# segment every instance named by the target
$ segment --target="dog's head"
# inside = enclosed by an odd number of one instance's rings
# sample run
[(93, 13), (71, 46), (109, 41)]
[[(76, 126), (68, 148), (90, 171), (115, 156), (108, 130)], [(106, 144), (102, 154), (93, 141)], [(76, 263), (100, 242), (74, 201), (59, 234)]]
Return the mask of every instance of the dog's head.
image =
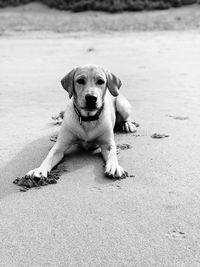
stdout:
[(69, 94), (70, 99), (73, 96), (75, 102), (80, 109), (88, 111), (94, 111), (99, 109), (103, 104), (105, 94), (107, 88), (113, 96), (118, 96), (118, 90), (121, 86), (121, 81), (113, 74), (109, 72), (98, 66), (92, 65), (85, 65), (81, 66), (75, 68), (68, 73), (61, 81), (63, 87)]

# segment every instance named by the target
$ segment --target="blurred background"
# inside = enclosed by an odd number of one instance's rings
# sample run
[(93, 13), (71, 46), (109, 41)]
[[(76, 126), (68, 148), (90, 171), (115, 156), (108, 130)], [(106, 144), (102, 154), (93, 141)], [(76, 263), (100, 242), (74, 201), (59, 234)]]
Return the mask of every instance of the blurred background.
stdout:
[(174, 30), (195, 29), (200, 27), (200, 17), (199, 15), (200, 5), (200, 0), (95, 0), (42, 0), (37, 2), (30, 0), (0, 0), (0, 35), (9, 35), (13, 33), (24, 33), (30, 31), (42, 32), (40, 31), (61, 33), (78, 32), (92, 32), (127, 31), (170, 30)]

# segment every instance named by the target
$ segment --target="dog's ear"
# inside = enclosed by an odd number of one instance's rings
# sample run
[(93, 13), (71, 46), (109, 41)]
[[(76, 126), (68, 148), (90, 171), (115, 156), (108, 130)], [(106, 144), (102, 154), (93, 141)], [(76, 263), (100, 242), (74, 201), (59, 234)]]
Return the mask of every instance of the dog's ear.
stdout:
[(61, 83), (63, 87), (69, 94), (69, 98), (71, 98), (73, 96), (74, 90), (74, 77), (76, 69), (72, 69), (71, 71), (62, 78)]
[(106, 73), (107, 79), (107, 86), (111, 94), (116, 97), (116, 95), (117, 97), (119, 93), (118, 91), (120, 88), (122, 84), (120, 79), (118, 78), (113, 74), (107, 71)]

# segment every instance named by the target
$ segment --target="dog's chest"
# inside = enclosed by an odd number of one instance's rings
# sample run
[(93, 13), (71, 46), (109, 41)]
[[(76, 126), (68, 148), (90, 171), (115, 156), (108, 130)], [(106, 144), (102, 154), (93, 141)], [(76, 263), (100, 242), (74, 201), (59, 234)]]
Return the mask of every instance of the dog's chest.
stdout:
[(84, 146), (90, 145), (92, 143), (96, 141), (101, 134), (102, 128), (103, 127), (100, 127), (99, 123), (93, 122), (86, 122), (88, 123), (83, 122), (82, 123), (78, 128), (76, 132), (76, 136), (78, 143), (82, 144)]

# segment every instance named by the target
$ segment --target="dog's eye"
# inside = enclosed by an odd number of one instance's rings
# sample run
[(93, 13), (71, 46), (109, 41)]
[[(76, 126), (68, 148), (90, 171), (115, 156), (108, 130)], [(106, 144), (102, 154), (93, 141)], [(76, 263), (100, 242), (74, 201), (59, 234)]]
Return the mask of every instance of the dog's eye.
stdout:
[(81, 78), (76, 81), (78, 84), (85, 85), (86, 83), (85, 79)]
[(101, 85), (105, 83), (104, 80), (100, 79), (98, 79), (97, 82), (98, 85)]

